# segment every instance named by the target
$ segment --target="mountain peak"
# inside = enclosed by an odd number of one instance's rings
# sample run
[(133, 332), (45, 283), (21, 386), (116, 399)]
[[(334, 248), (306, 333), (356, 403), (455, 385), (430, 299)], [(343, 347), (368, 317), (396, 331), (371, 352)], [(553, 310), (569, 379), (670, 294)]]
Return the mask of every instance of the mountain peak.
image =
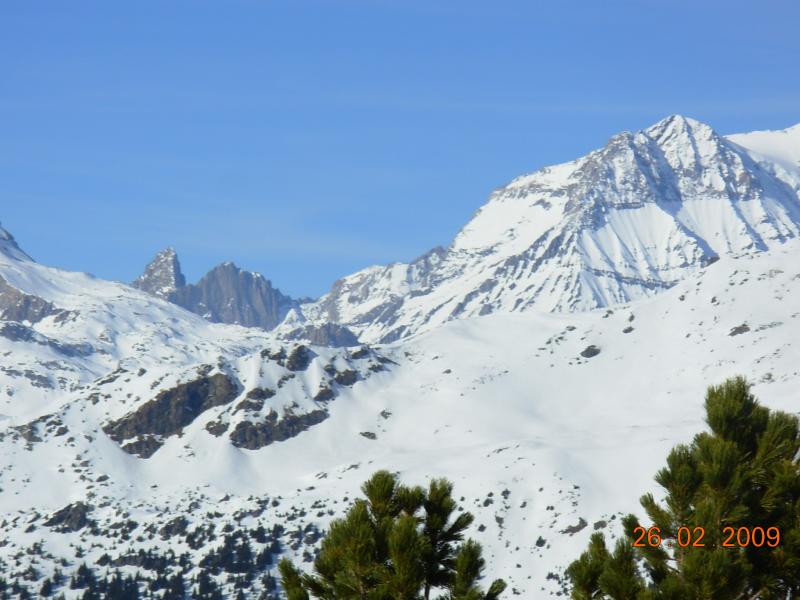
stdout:
[(34, 260), (20, 248), (12, 234), (5, 229), (4, 229), (0, 223), (0, 254), (2, 254), (16, 260), (26, 260), (31, 261)]
[(268, 330), (272, 329), (284, 319), (288, 311), (295, 306), (294, 299), (284, 295), (266, 278), (260, 274), (241, 269), (232, 262), (228, 261), (215, 266), (195, 284), (189, 285), (175, 293), (173, 301), (213, 322), (221, 322), (261, 328)]
[(697, 127), (708, 127), (707, 125), (696, 119), (675, 113), (668, 116), (662, 119), (652, 126), (650, 127), (656, 127), (660, 125), (668, 125), (692, 128)]
[(707, 138), (718, 137), (712, 128), (708, 125), (695, 119), (681, 115), (675, 114), (667, 117), (647, 128), (642, 132), (661, 144), (675, 139), (700, 138)]
[[(514, 179), (510, 184), (493, 192), (488, 201), (461, 230), (446, 251), (419, 270), (412, 263), (370, 268), (340, 280), (317, 304), (302, 307), (312, 323), (327, 319), (350, 328), (362, 341), (386, 343), (430, 329), (450, 319), (524, 310), (581, 311), (629, 302), (664, 290), (724, 255), (738, 255), (765, 251), (800, 235), (800, 212), (797, 208), (800, 176), (796, 183), (784, 173), (757, 166), (744, 148), (731, 143), (703, 122), (676, 113), (641, 131), (615, 134), (605, 146), (571, 162), (555, 165)], [(800, 147), (791, 135), (779, 134), (787, 157)], [(764, 137), (775, 155), (777, 133)], [(758, 140), (751, 135), (746, 142), (741, 145), (753, 148)]]
[(149, 263), (142, 275), (133, 282), (132, 286), (164, 299), (169, 299), (179, 289), (186, 285), (186, 281), (181, 269), (177, 253), (174, 248), (169, 247), (157, 253), (153, 260)]

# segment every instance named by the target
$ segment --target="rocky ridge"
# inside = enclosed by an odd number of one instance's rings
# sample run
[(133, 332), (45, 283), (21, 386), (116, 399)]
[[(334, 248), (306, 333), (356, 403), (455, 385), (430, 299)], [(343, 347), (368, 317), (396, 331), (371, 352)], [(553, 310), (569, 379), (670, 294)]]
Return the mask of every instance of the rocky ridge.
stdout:
[(355, 346), (359, 344), (358, 338), (346, 327), (328, 322), (316, 324), (306, 323), (300, 312), (300, 302), (283, 294), (259, 273), (242, 270), (231, 262), (225, 262), (213, 268), (195, 284), (187, 284), (181, 269), (177, 252), (172, 248), (167, 248), (157, 254), (147, 266), (143, 274), (132, 283), (133, 287), (182, 307), (214, 323), (224, 323), (258, 328), (269, 331), (282, 324), (281, 336), (288, 341), (301, 340), (314, 344), (334, 347)]

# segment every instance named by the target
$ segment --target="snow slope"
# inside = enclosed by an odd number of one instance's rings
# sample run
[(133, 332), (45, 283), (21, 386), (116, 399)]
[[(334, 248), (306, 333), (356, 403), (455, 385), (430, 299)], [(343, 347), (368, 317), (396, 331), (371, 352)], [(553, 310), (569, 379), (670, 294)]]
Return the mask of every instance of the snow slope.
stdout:
[[(570, 163), (549, 167), (518, 178), (495, 192), (445, 251), (439, 249), (411, 263), (369, 268), (338, 281), (328, 295), (302, 309), (311, 320), (332, 320), (350, 328), (365, 341), (391, 341), (433, 328), (453, 318), (531, 310), (578, 311), (628, 302), (662, 291), (721, 256), (760, 252), (797, 237), (800, 230), (800, 172), (770, 161), (768, 157), (800, 155), (800, 129), (787, 130), (787, 134), (753, 134), (734, 143), (716, 133), (707, 124), (674, 115), (640, 132), (618, 134), (604, 147)], [(741, 146), (749, 144), (754, 148), (774, 148), (771, 154), (754, 154)]]
[(0, 414), (18, 424), (57, 408), (66, 401), (70, 393), (78, 392), (91, 382), (118, 368), (168, 370), (215, 359), (221, 354), (236, 357), (264, 346), (266, 336), (257, 330), (212, 325), (200, 317), (124, 285), (98, 279), (86, 274), (63, 271), (18, 258), (12, 253), (1, 253), (0, 258), (0, 275), (7, 284), (25, 296), (48, 304), (52, 309), (22, 322), (6, 321), (0, 334), (0, 342), (11, 359), (5, 362), (0, 373)]
[(770, 131), (759, 131), (728, 136), (728, 139), (749, 150), (758, 157), (781, 164), (788, 171), (800, 171), (800, 123), (784, 130)]
[[(117, 285), (50, 270), (47, 289), (38, 266), (26, 277), (33, 290), (98, 322), (115, 316), (121, 329), (134, 312), (148, 345), (146, 350), (122, 335), (115, 336), (118, 361), (127, 368), (69, 391), (53, 392), (47, 417), (27, 429), (5, 426), (0, 444), (2, 501), (0, 511), (9, 544), (0, 548), (9, 576), (24, 570), (11, 557), (40, 543), (43, 555), (29, 558), (42, 573), (53, 567), (47, 555), (67, 558), (67, 572), (79, 565), (73, 550), (80, 545), (88, 563), (107, 553), (114, 558), (141, 549), (166, 548), (196, 556), (216, 543), (193, 549), (185, 535), (164, 539), (154, 534), (179, 515), (188, 519), (191, 528), (284, 524), (284, 549), (301, 561), (318, 545), (317, 533), (345, 509), (361, 482), (379, 467), (397, 471), (405, 481), (422, 483), (432, 476), (448, 476), (484, 530), (473, 534), (486, 545), (491, 576), (503, 576), (522, 598), (542, 597), (562, 590), (556, 575), (579, 552), (595, 527), (615, 532), (619, 514), (633, 509), (672, 445), (702, 429), (702, 398), (706, 385), (742, 373), (756, 383), (756, 392), (767, 405), (797, 412), (800, 312), (791, 300), (800, 293), (796, 241), (767, 253), (723, 258), (658, 296), (608, 310), (573, 313), (529, 312), (455, 321), (413, 339), (384, 347), (365, 358), (352, 350), (315, 349), (316, 358), (290, 382), (294, 387), (267, 401), (299, 404), (305, 411), (318, 404), (309, 398), (329, 364), (353, 366), (366, 359), (374, 369), (361, 369), (358, 380), (324, 404), (330, 416), (292, 438), (254, 450), (234, 446), (226, 436), (214, 436), (205, 425), (225, 418), (252, 385), (275, 385), (287, 370), (254, 350), (274, 344), (266, 335), (234, 327), (211, 325), (172, 306)], [(103, 430), (103, 425), (189, 377), (205, 362), (234, 376), (242, 383), (241, 395), (232, 404), (210, 408), (146, 459), (126, 453)], [(96, 528), (60, 533), (43, 523), (66, 504), (82, 500), (91, 504)], [(172, 328), (164, 338), (148, 333), (148, 322)], [(580, 353), (593, 344), (600, 354), (586, 359)], [(189, 337), (188, 325), (212, 342)], [(18, 426), (27, 418), (19, 411), (11, 424)], [(130, 535), (119, 536), (119, 527), (131, 527)], [(8, 262), (0, 271), (11, 278)], [(147, 364), (144, 375), (133, 369)], [(18, 347), (0, 340), (12, 352)]]

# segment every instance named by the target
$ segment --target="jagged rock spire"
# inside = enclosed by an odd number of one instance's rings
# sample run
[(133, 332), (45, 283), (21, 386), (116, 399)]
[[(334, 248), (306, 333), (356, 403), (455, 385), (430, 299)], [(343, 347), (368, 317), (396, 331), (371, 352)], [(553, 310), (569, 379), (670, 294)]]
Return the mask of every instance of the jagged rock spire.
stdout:
[(177, 254), (171, 247), (158, 253), (145, 270), (143, 274), (132, 283), (134, 287), (174, 303), (211, 321), (257, 327), (270, 330), (284, 319), (288, 311), (296, 306), (296, 302), (273, 287), (270, 281), (259, 274), (240, 269), (231, 262), (225, 262), (213, 268), (197, 284), (187, 284), (181, 269)]
[(143, 274), (132, 283), (133, 287), (140, 289), (158, 297), (170, 300), (175, 292), (186, 285), (186, 280), (181, 271), (180, 263), (175, 248), (169, 247), (158, 253), (146, 268)]

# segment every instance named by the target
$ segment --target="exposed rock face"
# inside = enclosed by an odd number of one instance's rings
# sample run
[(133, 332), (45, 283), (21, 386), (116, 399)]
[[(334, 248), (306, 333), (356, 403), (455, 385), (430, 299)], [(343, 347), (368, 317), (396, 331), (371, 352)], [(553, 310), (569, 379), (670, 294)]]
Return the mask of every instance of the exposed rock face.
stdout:
[(158, 253), (147, 267), (142, 275), (133, 282), (132, 286), (161, 298), (172, 300), (172, 296), (178, 289), (183, 288), (186, 284), (185, 278), (181, 271), (180, 263), (176, 251), (170, 247)]
[(334, 380), (340, 385), (351, 386), (357, 382), (359, 377), (357, 372), (348, 368), (347, 370), (335, 373)]
[(48, 388), (52, 389), (55, 387), (51, 379), (48, 375), (29, 369), (20, 370), (10, 367), (0, 366), (0, 372), (14, 378), (23, 377), (29, 381), (33, 387)]
[(336, 395), (332, 388), (326, 385), (322, 385), (314, 396), (313, 398), (315, 402), (323, 403), (334, 399)]
[(263, 421), (256, 423), (245, 421), (240, 422), (231, 434), (230, 438), (235, 446), (251, 450), (255, 450), (276, 442), (284, 441), (297, 435), (312, 426), (322, 422), (328, 417), (328, 411), (319, 409), (305, 414), (295, 415), (287, 412), (280, 420), (277, 413), (271, 411)]
[(144, 274), (131, 284), (137, 288), (172, 302), (213, 322), (227, 323), (270, 330), (279, 324), (296, 304), (294, 300), (284, 295), (260, 274), (242, 270), (232, 263), (227, 262), (213, 268), (196, 284), (187, 285), (175, 250), (169, 247), (158, 254), (146, 268)]
[(750, 327), (745, 323), (742, 324), (731, 329), (728, 335), (731, 336), (742, 335), (740, 334), (746, 333), (750, 331)]
[(590, 345), (580, 352), (580, 355), (585, 358), (591, 358), (601, 353), (601, 349), (594, 345)]
[(11, 341), (20, 342), (29, 342), (43, 346), (47, 346), (68, 357), (83, 356), (88, 356), (95, 350), (88, 344), (72, 344), (53, 339), (37, 332), (28, 326), (15, 322), (2, 322), (0, 325), (0, 336)]
[(4, 278), (0, 275), (0, 320), (17, 321), (21, 322), (28, 321), (34, 324), (49, 316), (56, 316), (60, 319), (67, 319), (72, 313), (64, 309), (59, 309), (49, 302), (37, 296), (25, 293), (8, 284)]
[(294, 305), (294, 301), (272, 286), (271, 282), (259, 274), (241, 270), (232, 263), (228, 262), (214, 268), (195, 285), (189, 285), (178, 289), (171, 299), (177, 304), (213, 322), (228, 323), (271, 330), (279, 324)]
[(304, 371), (309, 365), (314, 356), (314, 354), (304, 345), (295, 346), (286, 359), (285, 367), (291, 371)]
[(305, 340), (312, 344), (331, 347), (349, 347), (359, 345), (359, 341), (355, 334), (345, 327), (334, 323), (324, 323), (318, 326), (316, 325), (307, 325), (304, 327), (296, 329), (283, 337), (288, 340)]
[(243, 410), (250, 411), (260, 411), (264, 405), (264, 401), (274, 396), (275, 396), (275, 391), (268, 388), (255, 388), (247, 392), (245, 399), (238, 404), (235, 411)]
[(251, 399), (260, 400), (264, 400), (274, 396), (275, 394), (274, 390), (267, 388), (254, 388), (246, 393), (246, 398)]
[(164, 441), (158, 437), (150, 435), (142, 435), (136, 440), (123, 445), (122, 449), (128, 453), (138, 456), (145, 459), (150, 457), (160, 448)]
[(144, 404), (135, 411), (118, 420), (107, 424), (102, 428), (114, 441), (121, 442), (138, 437), (138, 440), (123, 446), (126, 451), (144, 458), (151, 456), (160, 446), (159, 436), (164, 437), (173, 435), (179, 432), (201, 414), (210, 408), (230, 403), (239, 393), (237, 383), (225, 374), (219, 373), (212, 375), (207, 375), (159, 393), (155, 399)]
[(189, 525), (189, 521), (183, 516), (179, 516), (174, 518), (161, 527), (159, 533), (162, 539), (167, 540), (177, 535), (181, 535), (185, 534)]
[(52, 517), (43, 524), (48, 527), (53, 527), (62, 532), (71, 532), (78, 531), (90, 524), (88, 516), (93, 508), (82, 502), (76, 502), (65, 507), (54, 513)]

